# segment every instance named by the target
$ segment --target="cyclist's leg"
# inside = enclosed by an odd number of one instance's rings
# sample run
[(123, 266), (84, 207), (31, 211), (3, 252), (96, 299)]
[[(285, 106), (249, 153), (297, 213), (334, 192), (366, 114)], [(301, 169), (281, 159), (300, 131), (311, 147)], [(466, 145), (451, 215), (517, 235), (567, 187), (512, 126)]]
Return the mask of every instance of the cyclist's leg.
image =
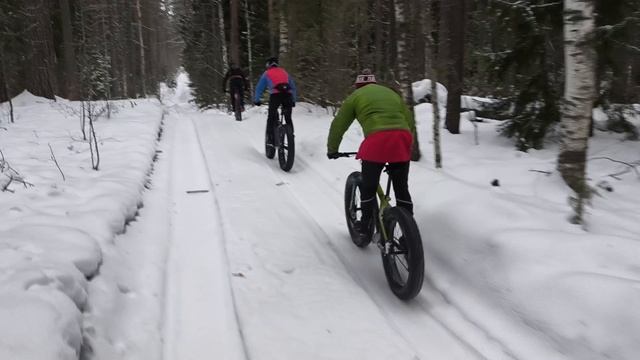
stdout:
[(293, 131), (292, 112), (292, 105), (293, 103), (291, 94), (281, 94), (283, 99), (282, 100), (282, 109), (285, 119), (286, 122), (291, 128)]
[(235, 112), (235, 107), (234, 94), (236, 90), (235, 89), (232, 84), (231, 86), (230, 84), (229, 95), (229, 101), (231, 105), (230, 107), (231, 111), (231, 112)]
[(388, 167), (394, 190), (397, 206), (401, 207), (407, 210), (413, 215), (413, 205), (408, 186), (408, 177), (410, 164), (409, 160), (408, 162), (390, 163)]
[(361, 197), (362, 221), (363, 229), (368, 229), (372, 224), (376, 202), (376, 194), (379, 184), (380, 176), (385, 164), (367, 161), (362, 160), (362, 174)]
[(267, 129), (267, 133), (269, 137), (270, 144), (275, 144), (275, 125), (277, 121), (278, 117), (278, 112), (277, 110), (280, 104), (279, 103), (277, 94), (271, 94), (270, 97), (268, 108)]
[(242, 85), (238, 86), (238, 94), (240, 101), (241, 111), (244, 111), (244, 87), (245, 86)]

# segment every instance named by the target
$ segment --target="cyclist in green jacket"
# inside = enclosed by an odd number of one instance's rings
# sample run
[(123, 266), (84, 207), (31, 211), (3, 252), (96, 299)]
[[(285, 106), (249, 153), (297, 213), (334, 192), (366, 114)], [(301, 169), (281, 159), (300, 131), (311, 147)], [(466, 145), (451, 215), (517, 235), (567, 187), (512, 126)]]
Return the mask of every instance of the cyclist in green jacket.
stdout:
[(360, 224), (356, 224), (362, 235), (371, 238), (374, 228), (373, 215), (376, 205), (376, 192), (382, 170), (387, 163), (398, 207), (402, 207), (413, 214), (413, 206), (408, 187), (408, 177), (415, 122), (412, 113), (398, 94), (391, 89), (377, 84), (375, 77), (369, 70), (364, 70), (356, 79), (355, 85), (356, 89), (343, 103), (330, 128), (327, 145), (327, 156), (331, 159), (337, 158), (339, 147), (344, 134), (356, 118), (364, 131), (365, 139), (361, 144), (356, 158), (361, 159), (362, 165), (361, 205), (362, 209), (362, 219)]

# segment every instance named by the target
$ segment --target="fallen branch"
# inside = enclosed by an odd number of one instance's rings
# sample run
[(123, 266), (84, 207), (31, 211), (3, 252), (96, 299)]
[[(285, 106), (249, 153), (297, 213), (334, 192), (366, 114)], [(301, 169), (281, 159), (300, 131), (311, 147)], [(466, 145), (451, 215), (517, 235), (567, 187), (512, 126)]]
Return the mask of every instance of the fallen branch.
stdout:
[(607, 176), (611, 176), (615, 178), (617, 177), (615, 176), (621, 175), (628, 172), (632, 169), (636, 174), (636, 175), (640, 180), (640, 171), (636, 168), (640, 166), (640, 161), (637, 161), (633, 163), (629, 163), (607, 157), (595, 157), (590, 159), (591, 160), (608, 160), (617, 163), (625, 165), (629, 167), (623, 171), (609, 175)]
[(49, 142), (48, 144), (51, 154), (51, 160), (54, 161), (54, 162), (62, 176), (64, 182), (65, 180), (66, 182), (66, 178), (58, 163), (51, 146)]
[(548, 171), (539, 170), (533, 169), (528, 170), (531, 172), (537, 172), (542, 173), (548, 176), (552, 174), (552, 172)]

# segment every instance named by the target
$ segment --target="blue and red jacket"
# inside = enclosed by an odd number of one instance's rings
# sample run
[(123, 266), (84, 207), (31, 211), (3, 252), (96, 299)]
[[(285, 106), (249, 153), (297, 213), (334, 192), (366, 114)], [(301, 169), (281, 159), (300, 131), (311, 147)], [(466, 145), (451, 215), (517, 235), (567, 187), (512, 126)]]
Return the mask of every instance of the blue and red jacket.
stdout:
[(254, 102), (260, 102), (261, 96), (267, 86), (270, 94), (276, 94), (281, 92), (275, 87), (280, 84), (288, 84), (289, 86), (293, 101), (295, 103), (297, 99), (297, 93), (294, 81), (285, 70), (279, 67), (271, 67), (263, 73), (256, 87), (254, 99)]

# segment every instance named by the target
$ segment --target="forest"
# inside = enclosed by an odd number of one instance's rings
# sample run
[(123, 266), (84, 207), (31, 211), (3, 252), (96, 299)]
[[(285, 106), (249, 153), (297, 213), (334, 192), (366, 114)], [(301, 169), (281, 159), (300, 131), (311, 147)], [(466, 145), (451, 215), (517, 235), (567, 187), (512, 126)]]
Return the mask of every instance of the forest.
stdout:
[(640, 0), (559, 1), (555, 0), (331, 0), (72, 0), (6, 0), (0, 3), (0, 101), (5, 101), (26, 89), (36, 95), (51, 98), (58, 96), (73, 100), (123, 99), (157, 95), (159, 82), (171, 83), (181, 67), (189, 74), (195, 101), (200, 108), (218, 107), (227, 100), (221, 82), (227, 69), (234, 63), (245, 69), (253, 84), (262, 73), (266, 57), (279, 56), (281, 65), (297, 80), (301, 101), (336, 108), (351, 90), (354, 77), (361, 69), (370, 68), (381, 82), (397, 90), (409, 104), (414, 103), (411, 84), (424, 78), (435, 79), (446, 87), (448, 93), (444, 128), (454, 134), (460, 132), (461, 94), (494, 98), (492, 105), (477, 110), (478, 116), (504, 120), (501, 130), (519, 150), (541, 149), (562, 118), (569, 65), (565, 59), (569, 41), (563, 29), (571, 21), (584, 21), (581, 16), (572, 16), (569, 2), (589, 5), (589, 30), (577, 44), (585, 49), (590, 65), (579, 71), (593, 75), (588, 84), (591, 107), (600, 107), (608, 115), (607, 130), (627, 133), (629, 139), (638, 139), (638, 131), (625, 115), (636, 110), (631, 104), (640, 102), (640, 38), (636, 35), (640, 26)]

